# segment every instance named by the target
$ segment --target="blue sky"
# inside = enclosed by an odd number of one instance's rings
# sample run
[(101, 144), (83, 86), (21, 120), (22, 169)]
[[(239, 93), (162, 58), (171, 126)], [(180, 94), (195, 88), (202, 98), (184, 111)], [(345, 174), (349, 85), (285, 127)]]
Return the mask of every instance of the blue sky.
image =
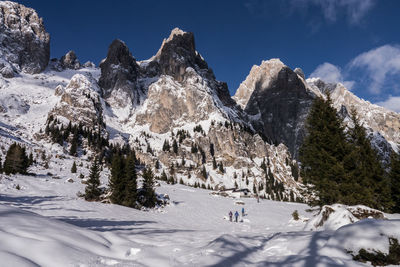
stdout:
[(301, 67), (307, 76), (320, 76), (330, 81), (340, 81), (349, 86), (354, 93), (363, 98), (400, 112), (400, 35), (398, 30), (400, 26), (400, 1), (394, 0), (291, 0), (195, 1), (157, 1), (153, 0), (141, 1), (81, 1), (72, 0), (68, 1), (18, 1), (23, 4), (36, 9), (44, 21), (47, 30), (51, 35), (51, 57), (60, 57), (71, 49), (76, 52), (81, 62), (90, 60), (98, 64), (106, 55), (109, 44), (116, 38), (124, 40), (137, 60), (147, 59), (156, 53), (162, 42), (175, 26), (187, 31), (194, 32), (197, 50), (201, 53), (215, 73), (217, 78), (228, 83), (231, 94), (235, 92), (241, 81), (245, 79), (252, 66), (270, 58), (279, 58), (291, 68)]

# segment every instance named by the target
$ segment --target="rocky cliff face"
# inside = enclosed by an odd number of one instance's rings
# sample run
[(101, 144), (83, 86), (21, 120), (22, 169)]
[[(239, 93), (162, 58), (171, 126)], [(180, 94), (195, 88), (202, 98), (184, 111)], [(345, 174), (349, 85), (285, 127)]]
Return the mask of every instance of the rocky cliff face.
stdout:
[(0, 74), (4, 77), (10, 78), (14, 76), (17, 72), (21, 71), (32, 74), (40, 72), (45, 69), (48, 63), (50, 54), (50, 36), (45, 30), (42, 20), (34, 10), (13, 2), (5, 1), (0, 3)]
[(104, 130), (105, 126), (103, 122), (103, 110), (100, 95), (100, 90), (95, 80), (89, 75), (75, 74), (66, 87), (58, 86), (56, 89), (56, 94), (61, 95), (61, 99), (52, 110), (49, 114), (59, 119), (62, 123), (67, 124), (70, 122), (77, 124), (81, 123), (86, 128), (96, 130)]
[(138, 87), (137, 82), (140, 70), (135, 58), (133, 57), (125, 43), (117, 39), (112, 42), (108, 50), (107, 56), (100, 64), (101, 72), (101, 76), (99, 80), (99, 85), (102, 89), (104, 98), (109, 99), (110, 103), (120, 107), (126, 106), (132, 103), (139, 103), (140, 95), (138, 92)]
[(286, 66), (278, 59), (272, 59), (264, 62), (259, 66), (253, 66), (245, 81), (241, 84), (234, 97), (237, 102), (250, 117), (254, 127), (261, 132), (272, 142), (276, 144), (283, 143), (287, 146), (291, 154), (297, 159), (298, 154), (298, 150), (306, 133), (305, 132), (304, 123), (315, 95), (319, 95), (317, 91), (310, 90), (307, 86), (299, 70), (300, 75), (296, 73)]
[[(239, 119), (239, 111), (230, 96), (226, 84), (216, 80), (212, 71), (204, 60), (195, 49), (193, 33), (188, 33), (178, 29), (174, 29), (168, 38), (164, 40), (162, 46), (154, 57), (131, 68), (124, 68), (124, 74), (132, 78), (129, 84), (133, 84), (136, 78), (136, 87), (131, 86), (129, 90), (139, 95), (144, 95), (142, 104), (136, 108), (128, 120), (130, 124), (148, 125), (151, 131), (158, 133), (165, 133), (174, 128), (190, 123), (197, 123), (201, 121), (215, 119)], [(103, 75), (105, 61), (102, 65), (102, 77), (99, 85), (106, 89), (106, 85), (114, 76)], [(124, 64), (132, 67), (133, 61), (129, 60), (132, 64)], [(114, 91), (110, 94), (119, 94)]]

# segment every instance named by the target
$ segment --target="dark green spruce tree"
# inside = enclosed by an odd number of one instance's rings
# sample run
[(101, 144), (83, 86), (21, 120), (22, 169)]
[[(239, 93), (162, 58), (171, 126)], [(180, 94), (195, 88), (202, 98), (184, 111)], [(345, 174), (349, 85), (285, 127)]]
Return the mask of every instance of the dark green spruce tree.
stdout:
[(131, 155), (127, 157), (125, 165), (125, 182), (126, 180), (125, 193), (124, 200), (122, 204), (125, 206), (131, 207), (135, 207), (136, 206), (137, 196), (137, 180), (135, 156)]
[(125, 198), (125, 194), (126, 192), (125, 188), (126, 182), (125, 168), (125, 164), (123, 156), (119, 153), (116, 153), (113, 157), (111, 165), (111, 176), (109, 180), (109, 182), (110, 188), (112, 193), (110, 198), (112, 203), (122, 205)]
[(101, 191), (99, 187), (100, 185), (100, 170), (97, 158), (95, 158), (91, 166), (90, 171), (89, 177), (85, 190), (85, 200), (90, 201), (97, 201), (100, 199)]
[(341, 202), (340, 187), (346, 178), (346, 174), (343, 164), (343, 160), (348, 151), (348, 145), (342, 120), (337, 114), (333, 106), (329, 93), (326, 100), (318, 97), (314, 100), (306, 122), (306, 130), (308, 134), (304, 140), (299, 153), (301, 163), (301, 174), (304, 179), (305, 184), (312, 185), (311, 190), (316, 193), (318, 199), (311, 204), (321, 205)]
[(400, 213), (400, 155), (393, 152), (391, 158), (391, 169), (389, 175), (391, 187), (391, 194), (393, 202), (392, 210), (390, 210), (394, 213)]
[(8, 175), (17, 173), (26, 174), (29, 166), (29, 159), (26, 153), (25, 147), (22, 146), (16, 143), (13, 143), (9, 148), (7, 152), (3, 167), (3, 169), (4, 173)]
[(385, 174), (384, 170), (379, 160), (379, 157), (377, 153), (372, 147), (370, 141), (367, 136), (365, 129), (360, 122), (356, 111), (353, 107), (350, 113), (351, 113), (351, 118), (354, 126), (349, 128), (348, 133), (349, 141), (351, 149), (345, 158), (344, 164), (346, 171), (347, 178), (344, 186), (342, 186), (343, 203), (351, 205), (359, 204), (363, 204), (373, 208), (389, 211), (392, 205), (389, 179)]
[(143, 171), (143, 186), (142, 186), (144, 197), (144, 201), (143, 206), (151, 208), (155, 206), (157, 201), (156, 194), (154, 188), (154, 176), (152, 170), (149, 168), (145, 168)]
[(72, 167), (71, 168), (71, 173), (76, 173), (77, 172), (77, 168), (76, 163), (74, 160)]

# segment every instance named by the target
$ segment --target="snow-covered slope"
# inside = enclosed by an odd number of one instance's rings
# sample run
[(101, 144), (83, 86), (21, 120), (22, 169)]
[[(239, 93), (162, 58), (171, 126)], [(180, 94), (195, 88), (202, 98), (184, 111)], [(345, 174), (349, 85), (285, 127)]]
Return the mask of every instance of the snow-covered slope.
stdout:
[[(366, 266), (353, 261), (343, 248), (353, 247), (357, 244), (352, 237), (356, 234), (362, 236), (363, 231), (368, 227), (370, 240), (382, 231), (386, 235), (396, 235), (400, 220), (399, 215), (386, 215), (392, 220), (380, 221), (370, 220), (342, 228), (337, 231), (303, 231), (306, 219), (312, 215), (306, 211), (309, 207), (303, 204), (277, 202), (268, 200), (242, 199), (240, 203), (233, 199), (210, 195), (208, 190), (190, 188), (180, 185), (168, 185), (163, 183), (155, 190), (159, 193), (169, 194), (171, 204), (161, 209), (150, 211), (142, 211), (115, 205), (84, 201), (76, 196), (76, 192), (84, 189), (76, 175), (68, 172), (72, 159), (58, 160), (54, 169), (63, 168), (59, 175), (59, 179), (54, 179), (46, 174), (46, 170), (37, 169), (38, 176), (2, 176), (0, 180), (0, 218), (0, 252), (2, 263), (8, 266), (107, 266), (295, 266)], [(229, 222), (227, 218), (229, 211), (240, 211), (243, 206), (245, 210), (245, 217), (240, 216), (239, 223)], [(375, 245), (380, 248), (387, 248), (385, 237), (381, 237)], [(294, 221), (291, 215), (294, 210), (298, 210), (301, 220)], [(101, 173), (102, 184), (107, 182), (107, 173)], [(67, 182), (65, 178), (73, 178), (74, 183)], [(15, 188), (16, 184), (20, 185), (20, 191)], [(85, 169), (78, 166), (78, 172)], [(337, 239), (341, 245), (337, 247)], [(359, 247), (366, 243), (358, 243)]]

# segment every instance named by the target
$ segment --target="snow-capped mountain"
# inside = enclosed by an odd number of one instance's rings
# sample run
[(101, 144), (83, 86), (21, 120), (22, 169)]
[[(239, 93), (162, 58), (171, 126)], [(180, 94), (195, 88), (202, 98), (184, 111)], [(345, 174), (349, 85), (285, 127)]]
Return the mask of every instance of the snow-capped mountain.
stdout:
[[(41, 47), (48, 46), (49, 36), (45, 31), (42, 21), (33, 10), (11, 2), (1, 2), (3, 20), (11, 21), (1, 27), (2, 40), (15, 40), (13, 44), (5, 42), (0, 50), (3, 59), (10, 63), (16, 77), (6, 76), (0, 78), (0, 103), (2, 138), (8, 144), (15, 140), (30, 144), (30, 150), (37, 151), (50, 147), (62, 157), (70, 144), (54, 144), (43, 132), (50, 118), (55, 119), (58, 125), (79, 124), (88, 129), (100, 130), (114, 144), (128, 144), (134, 149), (141, 162), (155, 167), (157, 176), (165, 172), (170, 178), (188, 185), (203, 185), (210, 188), (227, 188), (236, 186), (258, 192), (262, 196), (279, 199), (301, 197), (301, 177), (298, 182), (296, 158), (305, 133), (304, 124), (313, 99), (317, 96), (324, 96), (327, 88), (332, 88), (331, 94), (338, 111), (356, 106), (366, 127), (370, 129), (373, 143), (387, 159), (392, 146), (394, 150), (399, 142), (399, 115), (359, 99), (341, 85), (327, 85), (322, 81), (314, 79), (305, 80), (303, 72), (298, 68), (293, 71), (278, 59), (272, 59), (252, 68), (246, 80), (241, 84), (234, 97), (230, 97), (226, 83), (217, 80), (211, 68), (196, 49), (194, 35), (177, 28), (163, 41), (159, 50), (149, 60), (137, 61), (123, 41), (117, 39), (111, 43), (106, 56), (98, 68), (89, 62), (82, 65), (72, 50), (59, 59), (52, 59), (48, 67), (43, 71), (48, 62), (48, 55), (38, 49), (18, 61), (35, 64), (42, 67), (30, 71), (22, 65), (14, 65), (7, 56), (16, 48), (22, 49), (26, 42), (19, 46), (14, 37), (16, 33), (10, 25), (23, 25), (17, 29), (41, 29), (29, 31)], [(29, 11), (31, 20), (21, 15)], [(40, 74), (30, 74), (42, 70)]]
[(286, 145), (293, 156), (297, 158), (299, 149), (305, 134), (305, 122), (313, 100), (316, 96), (323, 97), (329, 92), (335, 107), (347, 122), (351, 108), (355, 108), (363, 125), (367, 129), (373, 146), (379, 153), (384, 161), (388, 163), (392, 149), (398, 152), (400, 127), (400, 114), (388, 110), (361, 99), (348, 90), (340, 83), (327, 83), (318, 78), (312, 78), (305, 80), (303, 72), (298, 68), (293, 71), (278, 59), (272, 59), (267, 61), (263, 61), (260, 66), (253, 66), (248, 76), (241, 84), (233, 98), (250, 117), (251, 124), (257, 129), (262, 132), (274, 143), (282, 143)]

